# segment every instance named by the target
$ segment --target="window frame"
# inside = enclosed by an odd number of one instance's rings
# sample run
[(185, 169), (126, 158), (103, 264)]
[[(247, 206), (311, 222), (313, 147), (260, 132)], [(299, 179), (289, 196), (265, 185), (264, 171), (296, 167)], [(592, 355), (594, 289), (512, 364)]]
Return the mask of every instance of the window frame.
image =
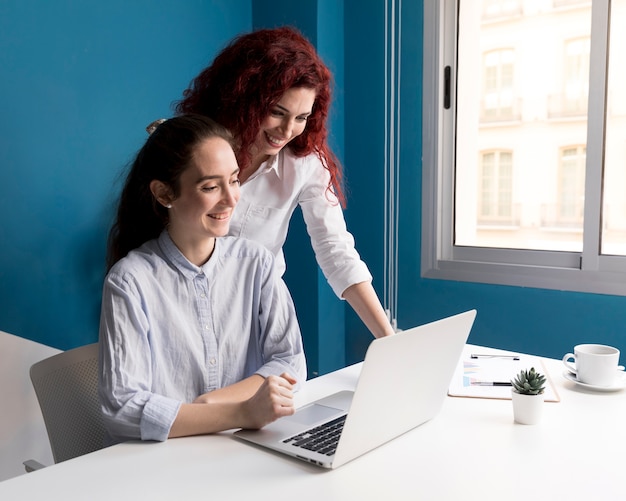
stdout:
[[(626, 295), (626, 256), (600, 255), (603, 156), (604, 152), (607, 59), (610, 0), (595, 0), (592, 4), (588, 127), (583, 244), (583, 252), (544, 251), (454, 246), (454, 168), (455, 148), (454, 129), (456, 49), (458, 14), (457, 0), (424, 0), (423, 111), (422, 222), (421, 276), (425, 278), (620, 295)], [(446, 95), (446, 81), (451, 83)]]

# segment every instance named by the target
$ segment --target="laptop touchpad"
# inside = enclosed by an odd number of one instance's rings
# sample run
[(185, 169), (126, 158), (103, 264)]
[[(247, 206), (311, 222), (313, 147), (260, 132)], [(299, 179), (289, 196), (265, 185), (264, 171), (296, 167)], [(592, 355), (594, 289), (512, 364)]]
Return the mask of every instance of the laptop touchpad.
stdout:
[(315, 423), (324, 421), (334, 416), (338, 416), (345, 413), (345, 411), (340, 409), (325, 406), (318, 404), (313, 404), (300, 409), (293, 415), (286, 418), (290, 421), (299, 423), (307, 426), (316, 424)]

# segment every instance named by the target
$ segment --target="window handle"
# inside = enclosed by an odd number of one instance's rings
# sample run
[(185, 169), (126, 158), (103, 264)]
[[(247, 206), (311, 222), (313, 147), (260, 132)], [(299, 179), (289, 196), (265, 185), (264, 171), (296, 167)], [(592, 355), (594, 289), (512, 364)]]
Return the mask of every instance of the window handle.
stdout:
[(451, 103), (451, 68), (449, 65), (444, 67), (444, 109), (450, 109)]

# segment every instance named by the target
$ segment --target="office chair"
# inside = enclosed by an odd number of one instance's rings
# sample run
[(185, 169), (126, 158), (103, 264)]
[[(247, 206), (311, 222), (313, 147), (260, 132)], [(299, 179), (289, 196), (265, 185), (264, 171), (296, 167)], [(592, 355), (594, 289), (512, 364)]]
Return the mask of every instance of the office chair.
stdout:
[[(54, 462), (58, 463), (103, 448), (103, 441), (105, 433), (101, 410), (97, 392), (98, 378), (98, 343), (93, 343), (58, 354), (33, 364), (30, 370), (30, 376), (43, 416), (51, 447)], [(23, 463), (27, 472), (43, 468), (42, 464), (34, 460), (28, 460)]]

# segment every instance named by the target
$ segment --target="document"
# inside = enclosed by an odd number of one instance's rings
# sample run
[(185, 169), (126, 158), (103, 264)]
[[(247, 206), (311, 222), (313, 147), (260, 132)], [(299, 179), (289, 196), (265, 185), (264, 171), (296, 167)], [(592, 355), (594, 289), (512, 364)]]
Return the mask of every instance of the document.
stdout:
[(465, 351), (458, 365), (450, 385), (448, 392), (450, 396), (499, 399), (511, 399), (511, 392), (512, 388), (511, 381), (523, 370), (529, 370), (533, 367), (546, 377), (544, 396), (545, 402), (558, 402), (560, 399), (540, 358), (535, 356), (505, 352), (492, 353), (487, 350), (481, 350), (476, 346), (471, 352)]

